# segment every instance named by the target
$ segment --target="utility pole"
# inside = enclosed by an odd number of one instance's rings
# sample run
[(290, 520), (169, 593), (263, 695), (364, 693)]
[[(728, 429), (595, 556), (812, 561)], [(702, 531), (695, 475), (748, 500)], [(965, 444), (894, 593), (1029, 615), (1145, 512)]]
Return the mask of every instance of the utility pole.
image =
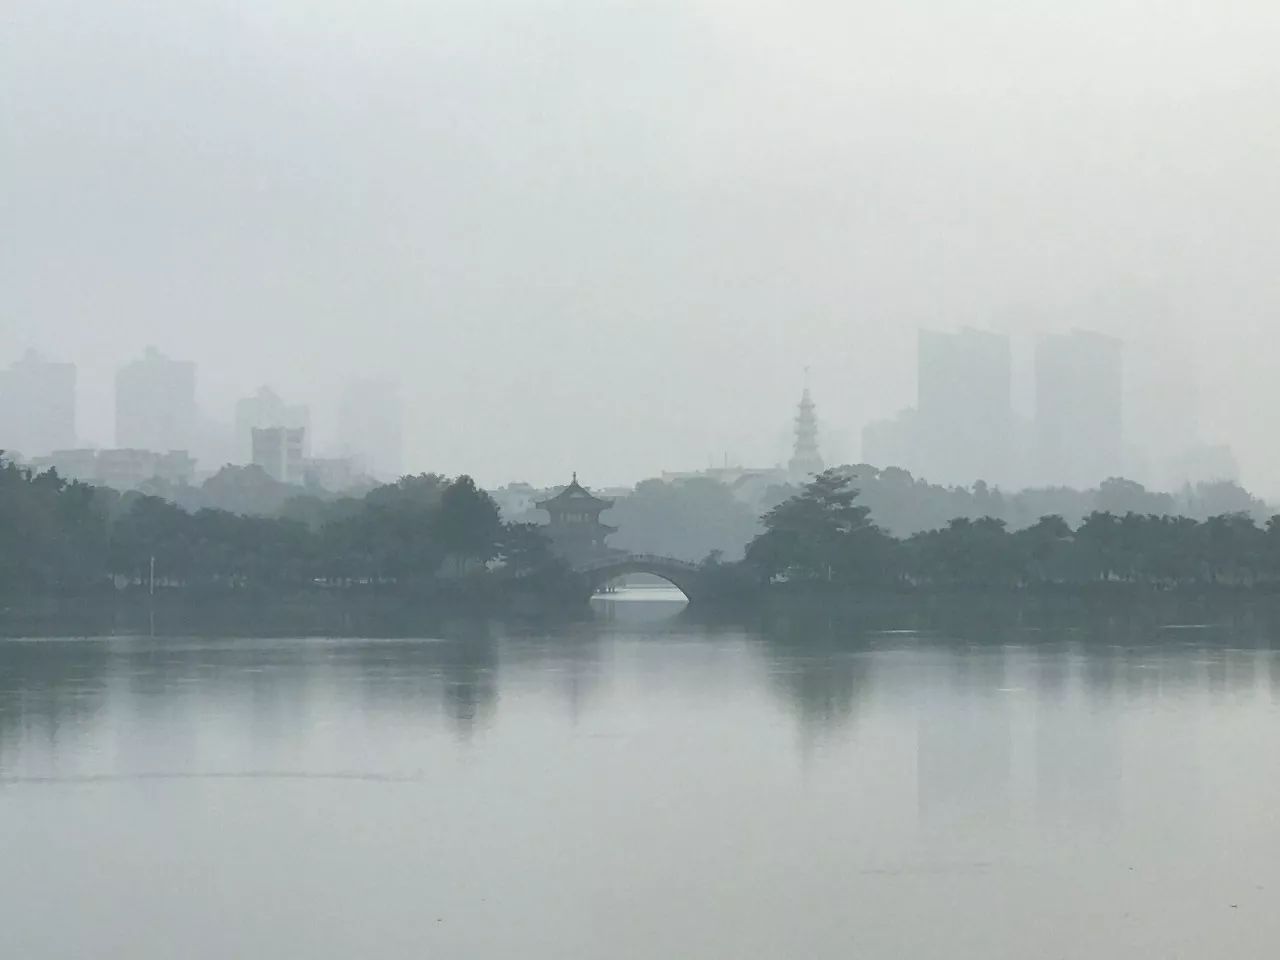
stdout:
[(154, 596), (155, 578), (155, 559), (154, 555), (150, 555), (149, 594)]

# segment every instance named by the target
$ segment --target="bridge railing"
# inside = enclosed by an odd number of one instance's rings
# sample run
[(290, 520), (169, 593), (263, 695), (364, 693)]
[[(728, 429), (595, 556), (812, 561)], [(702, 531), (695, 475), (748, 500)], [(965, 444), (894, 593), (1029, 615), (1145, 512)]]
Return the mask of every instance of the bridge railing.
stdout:
[(699, 565), (675, 558), (650, 554), (627, 554), (609, 558), (603, 558), (575, 568), (578, 572), (587, 573), (617, 567), (635, 565), (646, 565), (660, 568), (673, 569), (678, 569), (685, 572), (698, 572)]

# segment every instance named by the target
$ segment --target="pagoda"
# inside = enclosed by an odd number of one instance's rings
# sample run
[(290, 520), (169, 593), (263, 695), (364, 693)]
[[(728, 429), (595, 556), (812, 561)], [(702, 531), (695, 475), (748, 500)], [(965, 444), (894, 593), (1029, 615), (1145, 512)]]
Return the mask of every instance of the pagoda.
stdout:
[(614, 500), (596, 497), (579, 484), (575, 472), (571, 483), (553, 497), (536, 502), (536, 506), (549, 514), (550, 520), (544, 530), (555, 551), (576, 567), (615, 555), (616, 551), (606, 545), (605, 538), (617, 528), (602, 523), (599, 518), (603, 511), (613, 506)]
[(803, 392), (795, 422), (795, 434), (793, 455), (788, 465), (792, 478), (798, 480), (806, 480), (824, 470), (825, 466), (820, 454), (818, 444), (818, 430), (815, 409), (807, 384)]

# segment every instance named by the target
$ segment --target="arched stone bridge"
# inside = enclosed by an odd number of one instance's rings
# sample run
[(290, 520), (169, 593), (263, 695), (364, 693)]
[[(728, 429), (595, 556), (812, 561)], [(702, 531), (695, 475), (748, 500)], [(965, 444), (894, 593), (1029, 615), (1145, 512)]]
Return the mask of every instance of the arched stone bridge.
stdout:
[(650, 574), (668, 581), (682, 591), (691, 603), (704, 598), (709, 591), (705, 572), (698, 565), (669, 557), (646, 554), (621, 554), (615, 557), (605, 558), (575, 567), (575, 571), (582, 577), (588, 598), (610, 581), (624, 575), (638, 573)]

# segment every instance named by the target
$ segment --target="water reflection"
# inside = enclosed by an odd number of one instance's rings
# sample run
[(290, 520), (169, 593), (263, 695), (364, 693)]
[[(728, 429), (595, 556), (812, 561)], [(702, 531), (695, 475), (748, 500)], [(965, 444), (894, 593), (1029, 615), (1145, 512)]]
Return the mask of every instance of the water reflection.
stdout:
[[(361, 638), (131, 637), (0, 642), (0, 927), (9, 935), (6, 955), (131, 957), (271, 955), (382, 956), (1025, 957), (1039, 954), (1047, 936), (1065, 955), (1102, 958), (1171, 953), (1266, 956), (1280, 943), (1280, 926), (1256, 887), (1280, 887), (1280, 838), (1274, 831), (1280, 668), (1265, 618), (1243, 617), (1211, 629), (1171, 625), (1152, 615), (1050, 625), (1014, 618), (925, 616), (892, 624), (877, 615), (772, 614), (749, 626), (698, 619), (696, 611), (612, 600), (600, 604), (601, 617), (560, 624), (461, 621)], [(99, 864), (130, 883), (95, 883), (85, 864)], [(76, 910), (77, 924), (56, 923), (51, 903)]]

